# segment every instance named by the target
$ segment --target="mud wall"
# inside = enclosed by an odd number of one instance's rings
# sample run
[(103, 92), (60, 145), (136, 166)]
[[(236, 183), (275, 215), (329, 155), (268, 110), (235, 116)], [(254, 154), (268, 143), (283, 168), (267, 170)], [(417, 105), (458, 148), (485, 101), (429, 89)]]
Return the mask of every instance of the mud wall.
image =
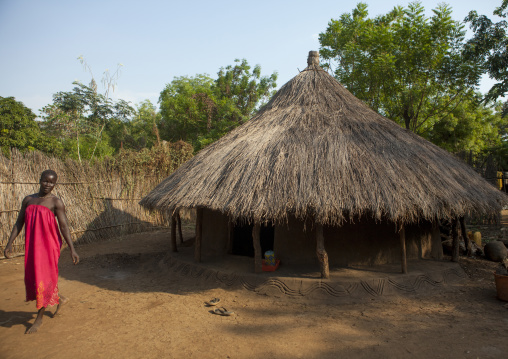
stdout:
[[(385, 222), (378, 222), (368, 218), (363, 218), (351, 223), (345, 223), (340, 227), (324, 226), (325, 247), (328, 255), (330, 265), (340, 267), (355, 265), (374, 265), (390, 263), (401, 263), (401, 253), (399, 235), (393, 223)], [(291, 216), (287, 224), (275, 226), (274, 237), (274, 252), (283, 264), (317, 264), (316, 253), (315, 229), (310, 221), (306, 223)], [(430, 258), (442, 258), (442, 250), (439, 236), (431, 222), (424, 221), (417, 224), (405, 226), (407, 255), (407, 259)], [(202, 245), (204, 257), (226, 256), (228, 237), (228, 217), (220, 212), (204, 209), (203, 214), (203, 240)]]

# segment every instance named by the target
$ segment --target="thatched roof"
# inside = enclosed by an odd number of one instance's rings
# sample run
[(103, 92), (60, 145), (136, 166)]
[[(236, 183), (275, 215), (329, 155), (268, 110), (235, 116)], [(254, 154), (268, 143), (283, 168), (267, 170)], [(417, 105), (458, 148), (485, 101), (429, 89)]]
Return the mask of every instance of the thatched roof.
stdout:
[(312, 217), (320, 224), (340, 224), (345, 219), (364, 215), (405, 223), (421, 219), (448, 218), (469, 213), (486, 214), (498, 213), (508, 197), (481, 178), (474, 170), (451, 154), (378, 114), (354, 96), (309, 57), (309, 66), (281, 88), (274, 96), (252, 119), (201, 151), (158, 185), (139, 203), (146, 207), (172, 211), (179, 208), (205, 207), (223, 212), (236, 219), (279, 222), (287, 220), (288, 213), (300, 218)]

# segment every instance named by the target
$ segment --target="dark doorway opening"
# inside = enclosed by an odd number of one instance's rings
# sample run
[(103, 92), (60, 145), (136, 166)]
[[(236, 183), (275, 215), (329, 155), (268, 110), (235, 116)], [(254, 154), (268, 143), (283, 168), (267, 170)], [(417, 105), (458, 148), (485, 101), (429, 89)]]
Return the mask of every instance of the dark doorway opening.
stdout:
[[(254, 257), (254, 251), (252, 233), (253, 225), (245, 224), (241, 225), (235, 225), (233, 232), (232, 254)], [(265, 252), (269, 250), (273, 250), (274, 240), (274, 226), (270, 224), (261, 226), (260, 235), (261, 253), (263, 256)]]

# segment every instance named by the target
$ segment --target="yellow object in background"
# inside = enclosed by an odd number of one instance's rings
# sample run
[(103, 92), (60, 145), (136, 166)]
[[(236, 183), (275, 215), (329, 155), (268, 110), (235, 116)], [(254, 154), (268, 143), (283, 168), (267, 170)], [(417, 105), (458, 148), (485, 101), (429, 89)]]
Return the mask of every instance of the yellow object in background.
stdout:
[(497, 171), (497, 178), (496, 183), (498, 187), (498, 188), (500, 191), (503, 187), (503, 172)]
[(473, 236), (473, 239), (477, 245), (481, 248), (482, 245), (481, 234), (478, 230), (478, 232), (475, 232)]

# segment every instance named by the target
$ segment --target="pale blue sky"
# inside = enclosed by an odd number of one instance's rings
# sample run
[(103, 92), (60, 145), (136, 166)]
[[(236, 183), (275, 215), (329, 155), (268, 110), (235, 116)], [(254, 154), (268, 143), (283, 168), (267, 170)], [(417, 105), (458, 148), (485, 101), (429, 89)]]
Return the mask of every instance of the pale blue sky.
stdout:
[[(98, 83), (105, 69), (114, 71), (119, 63), (123, 64), (114, 97), (137, 103), (147, 98), (156, 104), (160, 93), (175, 76), (193, 75), (204, 72), (214, 77), (221, 66), (232, 64), (235, 58), (246, 58), (251, 65), (261, 64), (263, 75), (279, 72), (278, 89), (305, 67), (308, 51), (319, 49), (318, 34), (326, 30), (329, 20), (353, 9), (359, 1), (321, 0), (316, 2), (295, 0), (290, 1), (262, 0), (248, 2), (219, 0), (214, 1), (98, 0), (77, 1), (71, 0), (0, 0), (0, 97), (13, 96), (35, 111), (50, 103), (55, 92), (71, 90), (76, 79), (88, 85), (91, 78), (76, 58), (82, 54), (93, 71)], [(501, 4), (501, 0), (451, 0), (445, 2), (452, 6), (454, 19), (461, 20), (473, 9), (492, 18), (492, 11)], [(368, 1), (370, 16), (386, 13), (396, 5), (408, 6), (409, 1), (394, 0)], [(428, 14), (442, 1), (422, 0)], [(481, 89), (484, 93), (493, 82), (484, 81)]]

